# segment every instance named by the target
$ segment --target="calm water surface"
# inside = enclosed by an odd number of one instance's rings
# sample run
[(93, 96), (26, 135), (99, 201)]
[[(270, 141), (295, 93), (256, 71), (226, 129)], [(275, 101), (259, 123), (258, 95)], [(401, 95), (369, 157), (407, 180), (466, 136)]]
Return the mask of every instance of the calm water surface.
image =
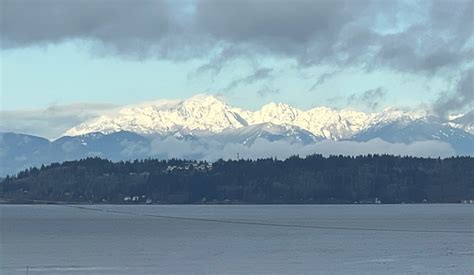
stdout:
[(460, 205), (313, 205), (177, 206), (118, 206), (90, 205), (82, 206), (26, 205), (0, 205), (0, 274), (26, 274), (27, 265), (29, 274), (187, 274), (250, 274), (260, 273), (303, 274), (338, 274), (399, 273), (474, 274), (474, 205)]

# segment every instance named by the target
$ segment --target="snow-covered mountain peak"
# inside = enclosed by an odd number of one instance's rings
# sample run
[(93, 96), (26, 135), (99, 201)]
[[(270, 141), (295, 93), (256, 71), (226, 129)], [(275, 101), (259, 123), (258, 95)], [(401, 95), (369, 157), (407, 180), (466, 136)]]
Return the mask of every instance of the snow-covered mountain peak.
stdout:
[(287, 104), (283, 103), (281, 103), (271, 102), (266, 104), (261, 107), (260, 111), (264, 111), (281, 110), (289, 110), (296, 109)]
[(183, 102), (188, 104), (195, 103), (203, 105), (215, 105), (213, 104), (222, 105), (226, 105), (226, 103), (216, 97), (216, 96), (204, 94), (198, 94), (182, 101)]
[[(253, 112), (230, 106), (215, 96), (205, 95), (197, 95), (188, 99), (182, 100), (164, 100), (127, 106), (113, 113), (101, 116), (70, 129), (64, 134), (75, 136), (95, 132), (100, 132), (106, 134), (122, 131), (126, 131), (149, 135), (193, 135), (218, 134), (226, 130), (239, 129), (254, 125), (259, 125), (260, 130), (267, 132), (275, 125), (281, 131), (283, 125), (294, 127), (308, 132), (318, 138), (330, 139), (334, 140), (347, 139), (371, 127), (386, 125), (395, 122), (410, 122), (429, 119), (429, 115), (425, 110), (410, 111), (394, 108), (386, 109), (378, 113), (368, 113), (347, 109), (339, 110), (326, 107), (316, 107), (305, 111), (283, 103), (268, 103), (259, 110)], [(450, 122), (452, 127), (472, 130), (472, 125), (458, 117)]]
[(218, 140), (223, 140), (227, 142), (244, 144), (245, 145), (251, 145), (259, 139), (264, 139), (268, 141), (284, 141), (290, 144), (296, 143), (309, 144), (322, 140), (315, 136), (310, 132), (293, 125), (282, 124), (280, 125), (269, 122), (255, 124), (237, 129), (227, 129), (220, 134)]
[(389, 108), (385, 108), (382, 112), (373, 114), (373, 118), (371, 124), (371, 125), (378, 124), (383, 124), (390, 123), (396, 121), (403, 121), (407, 122), (414, 121), (420, 119), (426, 119), (430, 116), (428, 112), (424, 110), (407, 111), (397, 108), (391, 107)]
[(251, 119), (252, 124), (258, 123), (271, 122), (276, 124), (280, 124), (284, 123), (293, 124), (298, 118), (302, 112), (300, 109), (295, 108), (283, 103), (276, 103), (272, 102), (265, 105), (259, 110), (254, 113)]
[(449, 119), (448, 125), (455, 128), (462, 129), (467, 132), (473, 134), (474, 134), (474, 110), (473, 110), (461, 115), (457, 115), (450, 118)]
[(198, 95), (185, 100), (170, 100), (150, 102), (137, 105), (127, 106), (119, 110), (116, 113), (103, 116), (81, 124), (67, 131), (64, 135), (70, 135), (74, 136), (94, 132), (113, 133), (121, 130), (145, 134), (166, 134), (180, 129), (208, 131), (216, 133), (228, 128), (238, 128), (247, 125), (246, 121), (239, 115), (245, 111), (230, 106), (213, 96), (202, 95)]
[(227, 104), (217, 98), (213, 96), (203, 94), (199, 94), (188, 99), (180, 100), (161, 100), (141, 103), (141, 104), (127, 106), (123, 108), (118, 112), (121, 114), (127, 114), (131, 112), (135, 112), (139, 110), (142, 110), (146, 112), (163, 111), (179, 110), (192, 109), (192, 110), (201, 108), (202, 109), (215, 108), (219, 109), (230, 108)]

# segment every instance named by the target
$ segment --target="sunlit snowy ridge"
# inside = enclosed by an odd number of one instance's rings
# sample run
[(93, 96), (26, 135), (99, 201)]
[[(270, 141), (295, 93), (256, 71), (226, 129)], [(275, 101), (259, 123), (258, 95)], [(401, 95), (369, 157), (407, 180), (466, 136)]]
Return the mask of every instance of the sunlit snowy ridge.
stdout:
[[(261, 125), (268, 128), (269, 122), (278, 131), (291, 128), (309, 132), (317, 138), (336, 140), (347, 139), (373, 127), (395, 122), (411, 122), (419, 120), (433, 120), (429, 113), (423, 110), (415, 111), (405, 111), (393, 108), (389, 108), (377, 113), (368, 113), (346, 109), (339, 110), (326, 107), (317, 107), (305, 111), (282, 103), (270, 103), (265, 105), (260, 109), (254, 112), (230, 106), (214, 96), (198, 95), (185, 100), (165, 100), (124, 107), (112, 113), (85, 122), (70, 129), (63, 134), (67, 136), (76, 136), (96, 132), (107, 134), (122, 131), (128, 131), (140, 134), (151, 135), (155, 134), (164, 135), (174, 134), (178, 135), (193, 134), (216, 134), (245, 127)], [(474, 133), (473, 123), (462, 116), (456, 116), (450, 121), (442, 123), (444, 125)]]

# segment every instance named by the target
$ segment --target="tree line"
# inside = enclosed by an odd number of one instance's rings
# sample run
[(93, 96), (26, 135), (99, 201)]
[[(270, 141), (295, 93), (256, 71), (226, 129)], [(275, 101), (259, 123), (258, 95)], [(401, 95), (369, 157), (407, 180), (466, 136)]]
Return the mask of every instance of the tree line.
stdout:
[(114, 162), (99, 158), (90, 158), (34, 167), (5, 178), (0, 184), (0, 197), (11, 202), (28, 202), (34, 200), (72, 202), (103, 203), (291, 203), (373, 203), (377, 201), (384, 203), (451, 203), (474, 199), (474, 157), (430, 158), (404, 157), (387, 155), (347, 156), (333, 156), (311, 155), (306, 157), (294, 156), (284, 160), (270, 158), (254, 160), (219, 160), (213, 163), (175, 159), (166, 160), (150, 159)]

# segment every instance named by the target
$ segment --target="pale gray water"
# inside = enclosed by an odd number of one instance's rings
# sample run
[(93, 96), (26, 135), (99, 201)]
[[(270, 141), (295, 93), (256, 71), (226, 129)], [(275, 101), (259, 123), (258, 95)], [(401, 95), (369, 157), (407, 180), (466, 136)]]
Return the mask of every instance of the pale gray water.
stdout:
[[(375, 273), (474, 274), (474, 205), (460, 205), (298, 205), (186, 206), (83, 206), (106, 211), (93, 211), (64, 206), (44, 205), (0, 205), (0, 274), (26, 274), (26, 266), (29, 265), (29, 274), (128, 274), (192, 273), (196, 274), (223, 273), (245, 274), (254, 273), (311, 274), (343, 273), (360, 274)], [(243, 222), (241, 223), (226, 223), (203, 220), (173, 219), (158, 216), (168, 216)], [(304, 226), (308, 227), (279, 227), (278, 224)]]

